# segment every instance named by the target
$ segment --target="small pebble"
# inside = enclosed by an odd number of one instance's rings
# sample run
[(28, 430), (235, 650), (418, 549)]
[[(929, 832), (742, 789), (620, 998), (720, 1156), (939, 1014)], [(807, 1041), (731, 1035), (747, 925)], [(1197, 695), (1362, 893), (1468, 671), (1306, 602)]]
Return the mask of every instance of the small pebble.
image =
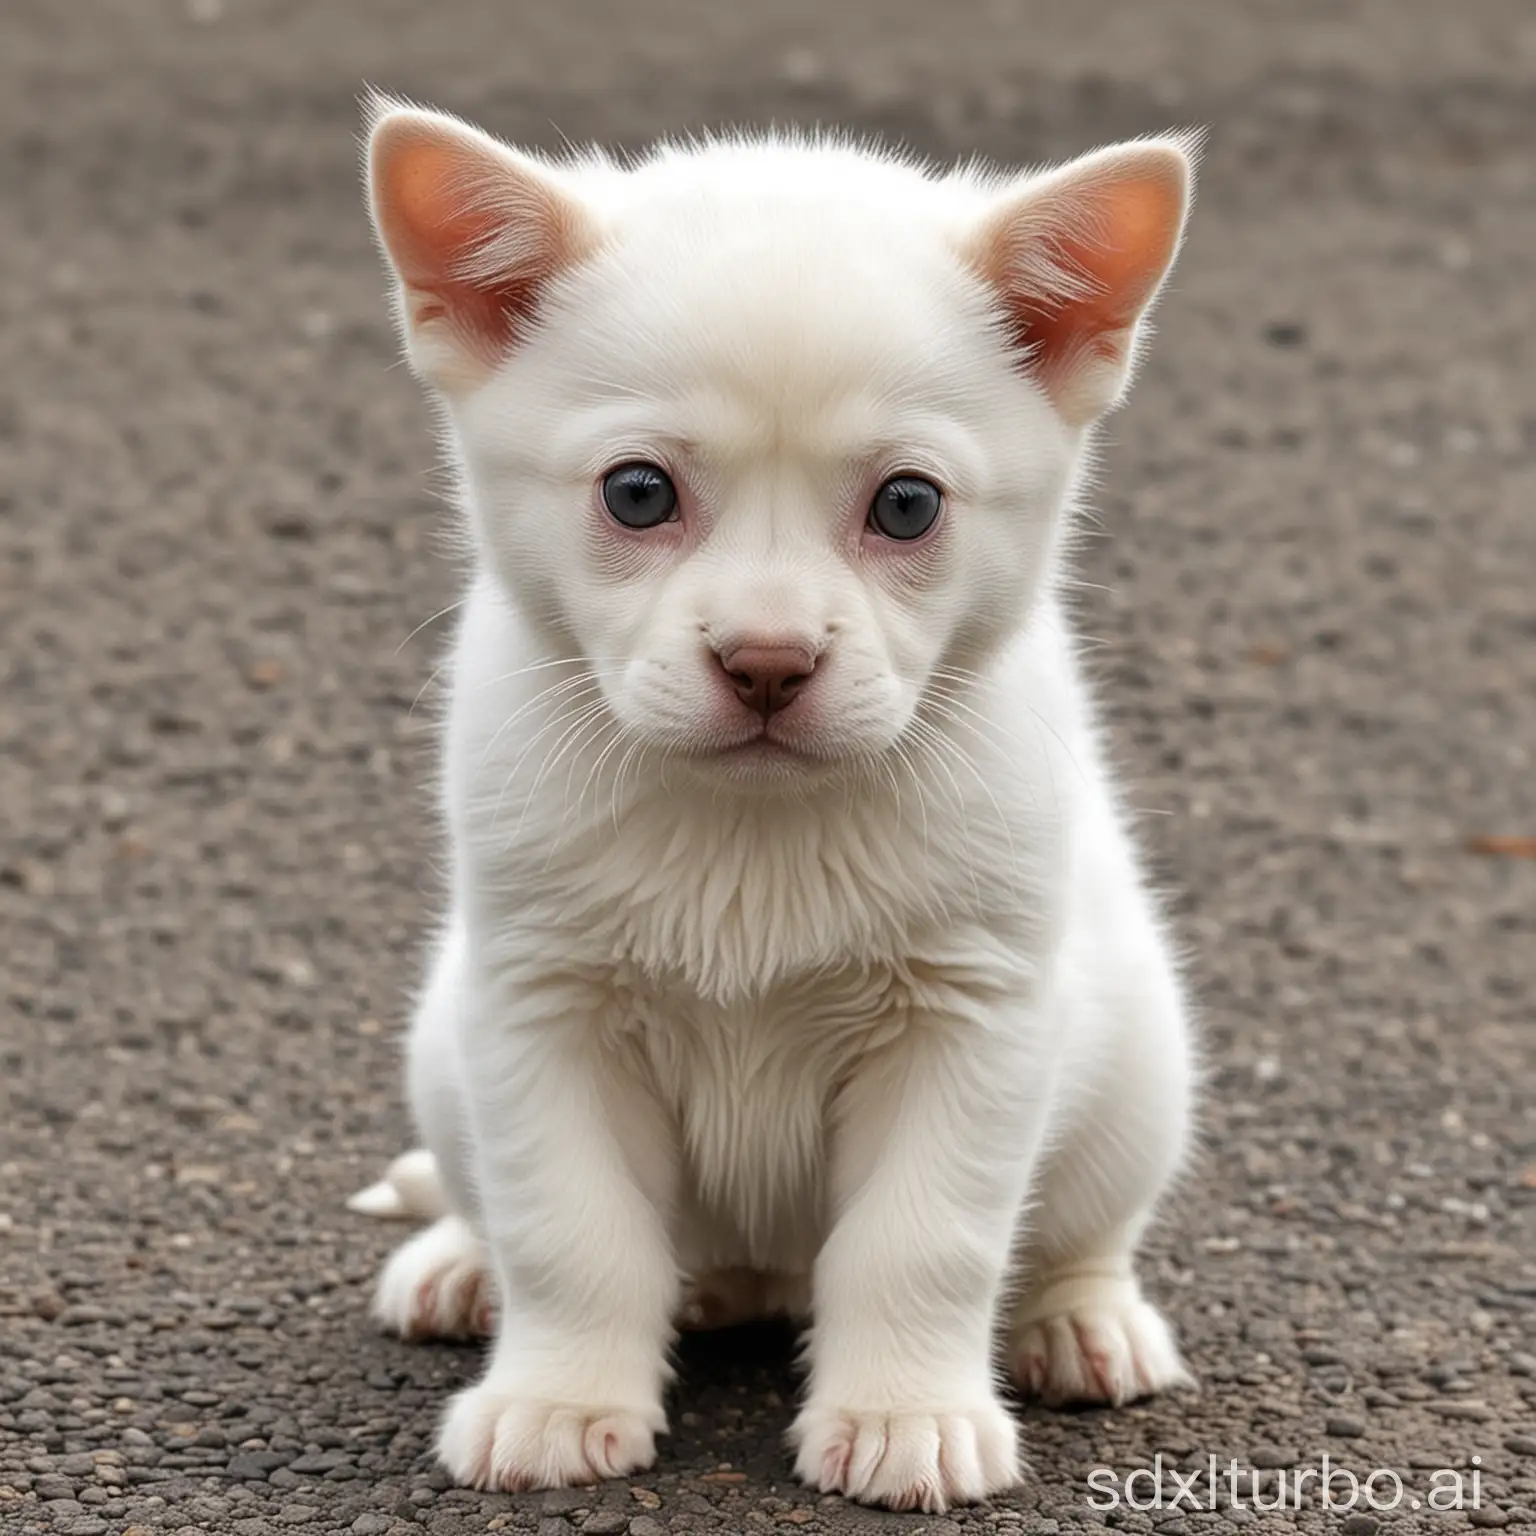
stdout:
[(1299, 1459), (1296, 1451), (1292, 1448), (1272, 1446), (1260, 1446), (1252, 1453), (1250, 1460), (1253, 1467), (1262, 1470), (1289, 1468), (1297, 1465)]
[(606, 1508), (595, 1510), (586, 1517), (579, 1529), (587, 1536), (619, 1536), (628, 1529), (629, 1517), (624, 1510)]
[(1468, 1512), (1468, 1523), (1475, 1528), (1488, 1529), (1499, 1529), (1508, 1525), (1511, 1517), (1504, 1511), (1496, 1506), (1488, 1505)]
[(43, 1291), (32, 1295), (31, 1306), (34, 1315), (45, 1321), (55, 1321), (65, 1309), (63, 1298), (53, 1291)]
[(277, 685), (283, 681), (286, 672), (281, 663), (271, 658), (258, 658), (248, 667), (245, 674), (247, 683), (255, 690), (264, 691)]
[(1272, 346), (1283, 348), (1292, 348), (1302, 346), (1307, 338), (1307, 329), (1301, 322), (1287, 320), (1270, 323), (1265, 329), (1265, 340)]
[(58, 1324), (63, 1327), (87, 1326), (108, 1320), (109, 1314), (104, 1308), (89, 1304), (75, 1304), (66, 1307), (57, 1317)]

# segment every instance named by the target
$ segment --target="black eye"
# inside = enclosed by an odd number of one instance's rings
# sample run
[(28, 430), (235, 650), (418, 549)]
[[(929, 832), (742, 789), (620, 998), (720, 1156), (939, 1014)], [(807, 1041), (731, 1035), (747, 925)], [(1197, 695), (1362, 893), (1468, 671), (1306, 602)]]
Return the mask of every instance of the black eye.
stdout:
[(616, 521), (628, 528), (640, 530), (652, 528), (673, 519), (676, 513), (677, 497), (675, 486), (666, 473), (653, 464), (638, 462), (623, 465), (609, 472), (601, 483), (604, 505)]
[(874, 497), (869, 514), (869, 526), (887, 538), (898, 541), (910, 541), (919, 538), (935, 524), (942, 506), (942, 493), (933, 483), (919, 477), (903, 475), (892, 478), (883, 484)]

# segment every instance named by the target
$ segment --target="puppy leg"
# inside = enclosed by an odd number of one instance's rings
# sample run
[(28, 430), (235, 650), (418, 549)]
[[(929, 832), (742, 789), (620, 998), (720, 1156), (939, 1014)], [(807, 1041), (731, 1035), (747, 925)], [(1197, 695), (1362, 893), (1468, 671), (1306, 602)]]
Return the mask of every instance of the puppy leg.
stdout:
[(466, 1171), (468, 1126), (459, 1064), (458, 1019), (464, 957), (463, 935), (452, 928), (436, 957), (413, 1021), (408, 1050), (408, 1086), (416, 1121), (428, 1146), (397, 1158), (383, 1179), (348, 1202), (362, 1213), (386, 1217), (433, 1218), (432, 1224), (402, 1245), (387, 1262), (374, 1296), (373, 1313), (386, 1329), (406, 1339), (485, 1337), (490, 1332), (496, 1292), (488, 1252), (476, 1229), (479, 1219)]
[(1006, 1338), (1011, 1373), (1021, 1391), (1050, 1403), (1103, 1402), (1114, 1404), (1193, 1382), (1166, 1321), (1144, 1296), (1134, 1270), (1134, 1251), (1159, 1198), (1184, 1161), (1193, 1080), (1183, 1012), (1171, 970), (1145, 979), (1095, 1075), (1075, 1105), (1065, 1134), (1044, 1167), (1020, 1263), (1021, 1289)]
[(1036, 1033), (1025, 1018), (1014, 1028), (978, 1029), (969, 1018), (922, 1019), (882, 1053), (863, 1062), (838, 1101), (832, 1151), (833, 1226), (816, 1263), (809, 1395), (795, 1425), (798, 1475), (818, 1489), (893, 1508), (936, 1512), (1010, 1487), (1018, 1478), (1016, 1426), (994, 1390), (993, 1326), (1016, 1217), (1040, 1140), (1041, 1108), (1030, 1085), (1041, 1079), (1028, 1045)]
[(527, 972), (467, 980), (459, 1002), (464, 1104), (472, 1130), (474, 1187), (500, 1308), (486, 1376), (451, 1402), (440, 1434), (439, 1455), (459, 1483), (511, 1491), (589, 1483), (638, 1471), (653, 1462), (655, 1436), (666, 1428), (662, 1397), (680, 1283), (668, 1231), (677, 1160), (674, 1131), (656, 1100), (642, 1066), (614, 1058), (610, 1041), (621, 1032), (610, 994), (581, 979)]

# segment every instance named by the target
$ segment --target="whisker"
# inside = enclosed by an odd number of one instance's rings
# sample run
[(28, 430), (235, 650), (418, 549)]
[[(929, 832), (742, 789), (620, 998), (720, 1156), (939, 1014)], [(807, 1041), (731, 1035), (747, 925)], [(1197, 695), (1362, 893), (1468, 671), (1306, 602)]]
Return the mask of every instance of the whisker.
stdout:
[[(1009, 822), (985, 777), (969, 754), (956, 742), (946, 740), (946, 746), (955, 753), (974, 778), (991, 803), (1009, 846), (1010, 859), (1017, 865), (1017, 851), (1014, 846)], [(933, 698), (930, 706), (959, 728), (969, 731), (982, 741), (988, 740), (977, 726), (955, 713), (943, 702)], [(988, 742), (989, 747), (996, 744)]]
[[(1018, 855), (1013, 841), (1011, 828), (988, 782), (973, 758), (963, 747), (941, 733), (931, 723), (914, 717), (912, 725), (918, 728), (918, 739), (926, 742), (930, 753), (948, 773), (948, 765), (940, 749), (957, 757), (962, 767), (967, 769), (991, 804), (1008, 848), (1011, 867), (1018, 871)], [(954, 785), (968, 847), (974, 851), (976, 845), (968, 814), (958, 784), (951, 773), (951, 781)], [(973, 860), (972, 877), (978, 910), (981, 906), (980, 888), (975, 879)]]
[(543, 725), (526, 744), (504, 779), (491, 819), (493, 827), (499, 817), (502, 804), (523, 763), (538, 744), (552, 731), (574, 720), (581, 724), (607, 706), (600, 698), (597, 702), (577, 703), (573, 709), (564, 708), (572, 702), (564, 700), (561, 711)]
[(606, 676), (617, 675), (624, 670), (622, 666), (596, 667), (579, 657), (542, 659), (528, 664), (513, 671), (485, 681), (481, 688), (491, 688), (525, 675), (531, 672), (559, 666), (582, 665), (588, 674)]
[(446, 661), (434, 668), (424, 683), (415, 695), (407, 712), (407, 720), (413, 719), (415, 711), (421, 700), (442, 674), (447, 665)]
[(930, 841), (926, 801), (923, 792), (921, 776), (908, 756), (901, 741), (897, 740), (891, 744), (891, 748), (907, 772), (911, 783), (916, 791), (921, 821), (924, 850), (926, 855), (929, 849)]
[[(537, 797), (540, 788), (549, 772), (593, 723), (603, 724), (601, 717), (607, 706), (605, 700), (600, 700), (588, 707), (584, 715), (564, 732), (537, 772), (525, 800), (525, 811)], [(562, 801), (562, 818), (564, 814), (566, 801)]]
[[(619, 746), (625, 742), (629, 734), (627, 728), (620, 722), (614, 722), (617, 728), (613, 740), (602, 749), (591, 765), (577, 802), (575, 815), (577, 820), (581, 818), (588, 789), (592, 786), (606, 761)], [(570, 785), (568, 776), (567, 791)]]
[[(509, 728), (530, 711), (544, 702), (559, 699), (562, 705), (568, 704), (585, 693), (600, 688), (600, 680), (585, 675), (551, 685), (527, 701), (502, 722), (486, 743), (481, 755), (480, 766), (484, 766), (500, 739)], [(560, 700), (562, 693), (569, 696)]]
[(647, 745), (643, 738), (635, 736), (630, 746), (621, 760), (612, 786), (611, 805), (612, 823), (616, 834), (621, 830), (619, 818), (619, 796), (626, 772), (632, 761), (636, 761), (638, 755), (643, 753)]
[(432, 624), (463, 606), (467, 599), (462, 598), (439, 610), (414, 628), (402, 641), (393, 655), (398, 656), (413, 639)]
[[(556, 854), (569, 844), (579, 831), (580, 808), (579, 802), (574, 818), (570, 810), (569, 797), (572, 776), (579, 763), (581, 753), (600, 740), (604, 731), (611, 730), (616, 731), (615, 741), (621, 740), (623, 727), (615, 720), (598, 718), (589, 722), (565, 745), (557, 749), (552, 758), (540, 772), (539, 779), (567, 753), (571, 753), (571, 765), (568, 770), (561, 801), (561, 835), (553, 838), (543, 869), (548, 870)], [(536, 793), (539, 780), (536, 780), (528, 805)]]

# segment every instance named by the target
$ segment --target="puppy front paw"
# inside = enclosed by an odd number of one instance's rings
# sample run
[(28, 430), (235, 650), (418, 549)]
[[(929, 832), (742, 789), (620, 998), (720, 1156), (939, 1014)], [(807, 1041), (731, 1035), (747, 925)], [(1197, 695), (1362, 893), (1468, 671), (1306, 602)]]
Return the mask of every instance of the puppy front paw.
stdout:
[(375, 1293), (372, 1314), (385, 1329), (406, 1340), (479, 1338), (491, 1334), (494, 1316), (495, 1287), (484, 1246), (465, 1222), (455, 1216), (445, 1216), (404, 1243), (387, 1261)]
[(801, 1413), (791, 1434), (798, 1445), (796, 1472), (812, 1488), (895, 1510), (939, 1513), (954, 1505), (976, 1502), (1012, 1486), (1019, 1480), (1017, 1427), (1007, 1411), (996, 1401), (953, 1411), (872, 1411), (821, 1406), (813, 1400)]
[(1016, 1324), (1010, 1346), (1011, 1371), (1021, 1392), (1053, 1405), (1072, 1403), (1105, 1403), (1116, 1405), (1176, 1387), (1193, 1387), (1194, 1379), (1185, 1366), (1166, 1320), (1142, 1295), (1134, 1280), (1077, 1280), (1052, 1287), (1034, 1313)]
[(588, 1484), (649, 1468), (655, 1457), (655, 1436), (666, 1428), (662, 1408), (642, 1409), (536, 1400), (483, 1383), (459, 1394), (451, 1403), (439, 1436), (438, 1455), (457, 1483), (482, 1489), (512, 1492)]

